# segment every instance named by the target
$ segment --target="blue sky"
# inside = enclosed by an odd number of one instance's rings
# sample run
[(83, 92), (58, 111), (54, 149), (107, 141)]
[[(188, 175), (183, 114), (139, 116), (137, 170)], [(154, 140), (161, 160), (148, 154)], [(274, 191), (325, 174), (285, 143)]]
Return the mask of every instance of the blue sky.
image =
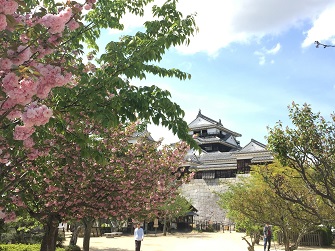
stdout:
[[(333, 27), (335, 19), (335, 1), (326, 0), (179, 0), (179, 9), (186, 14), (197, 12), (196, 21), (200, 31), (191, 40), (191, 44), (187, 47), (183, 46), (169, 50), (160, 64), (165, 67), (175, 67), (192, 74), (191, 80), (181, 81), (169, 78), (164, 79), (148, 76), (145, 81), (133, 80), (135, 85), (156, 85), (171, 92), (173, 101), (179, 104), (186, 114), (185, 119), (188, 123), (194, 120), (200, 108), (204, 115), (218, 121), (220, 119), (225, 127), (242, 134), (240, 138), (241, 146), (245, 146), (252, 138), (266, 144), (267, 126), (273, 127), (278, 120), (282, 121), (285, 126), (289, 124), (287, 106), (293, 102), (300, 104), (309, 103), (315, 112), (320, 112), (326, 119), (334, 111), (335, 89), (335, 48), (315, 48), (314, 40), (329, 44), (335, 44), (335, 31)], [(128, 15), (124, 18), (125, 32), (134, 32), (145, 19), (150, 18), (150, 13), (146, 13), (144, 19)], [(163, 137), (166, 144), (179, 140), (164, 128), (150, 126), (149, 130), (155, 139)], [(107, 31), (111, 34), (118, 35), (117, 31)]]

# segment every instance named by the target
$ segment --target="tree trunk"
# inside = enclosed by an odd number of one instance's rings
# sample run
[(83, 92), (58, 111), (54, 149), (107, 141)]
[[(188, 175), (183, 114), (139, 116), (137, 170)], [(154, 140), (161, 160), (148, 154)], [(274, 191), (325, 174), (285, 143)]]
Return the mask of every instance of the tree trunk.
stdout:
[(166, 236), (167, 232), (166, 234), (166, 230), (167, 226), (166, 228), (167, 223), (166, 214), (164, 217), (163, 230), (163, 235)]
[(291, 246), (290, 247), (290, 251), (297, 250), (299, 246), (299, 244), (301, 240), (304, 235), (304, 233), (299, 233), (297, 239), (296, 239), (294, 244)]
[(251, 241), (251, 244), (246, 238), (246, 236), (241, 238), (246, 241), (248, 245), (248, 248), (247, 246), (248, 251), (254, 251), (254, 247), (255, 243), (254, 241)]
[(46, 224), (44, 227), (44, 233), (45, 231), (41, 245), (40, 251), (55, 251), (56, 249), (56, 245), (58, 233), (58, 227), (60, 220), (60, 219), (59, 215), (55, 214), (50, 214), (48, 217), (48, 219)]
[(83, 246), (83, 251), (89, 251), (90, 241), (92, 227), (95, 220), (94, 218), (88, 217), (83, 219), (84, 227), (85, 227), (84, 229)]
[(170, 215), (169, 218), (168, 231), (170, 233), (172, 233), (172, 218)]
[(254, 238), (255, 244), (259, 245), (260, 243), (260, 236), (259, 232), (255, 232), (254, 234)]
[(74, 246), (75, 245), (77, 244), (78, 234), (79, 236), (80, 225), (78, 223), (75, 223), (71, 224), (71, 229), (72, 233), (71, 238), (69, 244), (70, 245)]
[(290, 242), (289, 238), (288, 234), (289, 235), (287, 231), (285, 230), (283, 230), (283, 240), (285, 248), (285, 251), (290, 251)]

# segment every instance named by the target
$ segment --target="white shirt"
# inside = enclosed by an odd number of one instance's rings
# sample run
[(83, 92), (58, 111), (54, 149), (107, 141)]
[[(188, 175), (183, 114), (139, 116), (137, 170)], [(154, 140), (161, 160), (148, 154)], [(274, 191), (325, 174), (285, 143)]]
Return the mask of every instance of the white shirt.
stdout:
[(140, 241), (142, 241), (144, 237), (144, 232), (142, 228), (135, 228), (134, 235), (135, 240)]

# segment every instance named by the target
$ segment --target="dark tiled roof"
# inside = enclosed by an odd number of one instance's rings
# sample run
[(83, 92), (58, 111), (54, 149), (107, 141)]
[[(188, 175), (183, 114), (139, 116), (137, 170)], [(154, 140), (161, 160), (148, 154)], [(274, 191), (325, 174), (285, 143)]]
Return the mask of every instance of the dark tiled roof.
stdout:
[(235, 163), (223, 163), (225, 164), (207, 165), (200, 165), (194, 168), (195, 169), (199, 171), (202, 170), (226, 170), (235, 169), (237, 168), (237, 164)]
[(225, 139), (222, 139), (218, 137), (204, 138), (199, 137), (194, 140), (199, 144), (199, 145), (211, 143), (211, 144), (215, 143), (219, 143), (222, 144), (227, 145), (236, 149), (240, 149), (241, 147), (237, 145), (235, 145), (225, 141)]
[(137, 139), (135, 138), (147, 137), (148, 140), (154, 141), (154, 140), (151, 135), (148, 131), (144, 130), (145, 131), (138, 132), (138, 131), (133, 133), (132, 138), (134, 138)]
[(274, 157), (273, 159), (273, 156), (269, 155), (265, 155), (267, 156), (261, 156), (252, 158), (251, 162), (254, 163), (260, 163), (273, 161)]
[(200, 157), (200, 162), (211, 161), (229, 160), (236, 161), (236, 157), (235, 159), (232, 155), (232, 152), (222, 152), (216, 151), (218, 152), (210, 152), (205, 154), (201, 154)]
[(251, 142), (255, 143), (265, 148), (266, 148), (266, 145), (254, 139), (251, 139)]

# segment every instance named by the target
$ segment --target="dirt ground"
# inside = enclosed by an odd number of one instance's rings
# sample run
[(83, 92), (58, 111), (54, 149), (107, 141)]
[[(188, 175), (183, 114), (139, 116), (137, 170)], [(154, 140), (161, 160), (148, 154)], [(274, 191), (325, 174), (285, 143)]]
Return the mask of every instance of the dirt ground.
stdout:
[[(223, 233), (187, 233), (183, 234), (181, 233), (171, 234), (164, 236), (161, 234), (152, 234), (146, 235), (143, 242), (142, 241), (141, 251), (217, 251), (247, 251), (248, 244), (241, 238), (246, 235), (243, 233), (229, 232), (227, 231)], [(101, 237), (91, 237), (90, 244), (90, 251), (135, 251), (135, 246), (133, 236), (129, 235), (123, 235), (123, 236), (111, 238)], [(297, 251), (326, 251), (335, 250), (335, 246), (331, 248), (311, 247), (299, 247)], [(270, 251), (280, 250), (284, 250), (283, 247), (278, 246), (278, 244), (273, 243)], [(263, 251), (263, 246), (261, 245), (255, 245), (255, 251)], [(82, 248), (83, 238), (78, 238), (77, 245)]]

